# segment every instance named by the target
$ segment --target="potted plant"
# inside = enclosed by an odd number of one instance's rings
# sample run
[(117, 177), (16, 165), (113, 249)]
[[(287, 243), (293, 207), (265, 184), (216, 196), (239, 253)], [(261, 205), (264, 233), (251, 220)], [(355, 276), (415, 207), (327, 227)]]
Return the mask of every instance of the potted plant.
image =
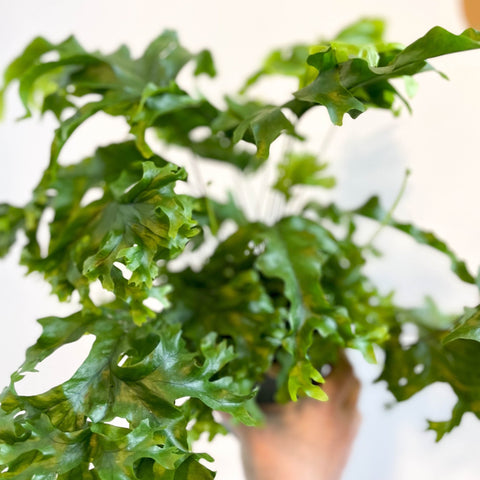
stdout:
[[(182, 47), (173, 31), (165, 31), (135, 60), (124, 46), (112, 54), (89, 53), (72, 37), (57, 45), (37, 37), (6, 70), (4, 89), (17, 80), (27, 116), (34, 110), (55, 115), (59, 123), (51, 145), (50, 163), (27, 206), (0, 205), (0, 254), (6, 255), (20, 230), (27, 236), (20, 263), (43, 275), (61, 301), (78, 298), (82, 309), (66, 318), (50, 317), (39, 319), (44, 331), (0, 397), (0, 478), (31, 479), (207, 479), (215, 476), (202, 462), (209, 456), (192, 452), (192, 443), (205, 431), (212, 437), (226, 429), (211, 413), (224, 412), (245, 442), (251, 478), (271, 478), (272, 470), (252, 448), (265, 439), (271, 447), (287, 429), (312, 426), (310, 413), (333, 424), (321, 431), (331, 439), (323, 451), (337, 450), (338, 458), (322, 458), (333, 465), (307, 467), (313, 455), (302, 456), (302, 478), (338, 478), (357, 425), (356, 402), (358, 385), (343, 351), (358, 348), (368, 362), (376, 362), (378, 348), (386, 353), (381, 379), (400, 402), (436, 381), (449, 382), (458, 398), (451, 419), (429, 423), (439, 439), (458, 425), (465, 411), (480, 417), (480, 380), (472, 367), (480, 358), (480, 319), (476, 308), (455, 319), (434, 308), (410, 309), (396, 304), (393, 295), (381, 295), (362, 270), (368, 256), (379, 254), (372, 241), (361, 245), (354, 235), (360, 218), (401, 232), (445, 254), (462, 282), (477, 283), (464, 264), (436, 235), (393, 219), (394, 205), (387, 211), (375, 196), (351, 211), (318, 200), (317, 189), (333, 188), (335, 182), (322, 159), (308, 151), (298, 123), (311, 112), (326, 107), (333, 125), (341, 125), (346, 113), (354, 119), (371, 107), (398, 111), (397, 100), (410, 108), (393, 79), (404, 79), (409, 93), (413, 75), (434, 69), (426, 60), (439, 55), (480, 48), (480, 32), (470, 29), (457, 36), (437, 26), (407, 47), (384, 41), (382, 21), (362, 20), (339, 33), (334, 40), (274, 50), (241, 91), (220, 106), (181, 84), (178, 74), (188, 64), (192, 75), (216, 75), (211, 54), (206, 49), (194, 54)], [(266, 216), (248, 216), (231, 191), (222, 198), (211, 196), (201, 174), (204, 159), (223, 163), (247, 183), (277, 161), (277, 175), (272, 185), (261, 184), (260, 195), (273, 194)], [(87, 333), (96, 336), (89, 355), (71, 379), (42, 394), (27, 396), (16, 393), (15, 383), (63, 345), (74, 342)], [(102, 145), (90, 156), (68, 165), (59, 161), (62, 148), (76, 129), (98, 112), (123, 117), (130, 127), (129, 138), (120, 143)], [(269, 104), (250, 96), (250, 87), (268, 75), (285, 75), (297, 79), (299, 87), (280, 104)], [(402, 330), (413, 324), (419, 330), (419, 339), (408, 345), (402, 343)], [(284, 150), (270, 159), (270, 146), (280, 137), (287, 137)], [(39, 228), (51, 211), (48, 240), (40, 239)], [(321, 445), (316, 428), (306, 436), (308, 444)], [(169, 156), (190, 156), (184, 167), (170, 161)], [(292, 475), (283, 460), (275, 459), (288, 479)], [(314, 188), (314, 195), (302, 195), (302, 186)], [(200, 194), (185, 190), (192, 182)]]

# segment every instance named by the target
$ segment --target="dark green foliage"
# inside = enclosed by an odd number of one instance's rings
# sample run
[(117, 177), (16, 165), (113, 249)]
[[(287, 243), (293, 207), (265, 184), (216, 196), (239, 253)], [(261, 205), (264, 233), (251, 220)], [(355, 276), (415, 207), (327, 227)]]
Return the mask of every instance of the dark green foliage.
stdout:
[[(277, 388), (276, 401), (285, 402), (305, 396), (327, 401), (320, 368), (335, 363), (344, 348), (357, 348), (369, 362), (376, 362), (376, 347), (387, 353), (382, 376), (397, 399), (402, 401), (433, 382), (449, 382), (459, 399), (450, 421), (429, 423), (439, 438), (458, 424), (468, 410), (479, 416), (480, 380), (471, 365), (480, 360), (478, 311), (470, 309), (461, 319), (445, 321), (434, 308), (422, 313), (397, 306), (392, 295), (381, 295), (362, 271), (373, 248), (355, 243), (355, 229), (360, 216), (394, 228), (447, 255), (461, 281), (476, 283), (463, 262), (435, 235), (393, 220), (374, 197), (358, 209), (343, 211), (333, 204), (311, 203), (297, 213), (266, 222), (251, 220), (230, 193), (226, 201), (210, 198), (204, 185), (200, 197), (176, 192), (187, 179), (187, 170), (163, 158), (144, 138), (149, 128), (162, 143), (188, 151), (199, 169), (204, 158), (230, 164), (246, 176), (255, 174), (269, 158), (271, 144), (284, 133), (290, 137), (290, 146), (279, 160), (278, 177), (272, 187), (289, 202), (301, 186), (332, 188), (336, 182), (324, 172), (326, 165), (314, 155), (295, 151), (295, 143), (303, 141), (291, 119), (319, 105), (326, 107), (333, 123), (341, 125), (345, 113), (354, 118), (372, 106), (397, 111), (396, 98), (402, 98), (389, 80), (434, 69), (425, 60), (439, 55), (480, 47), (480, 34), (472, 29), (456, 36), (438, 27), (406, 48), (383, 41), (383, 22), (366, 19), (343, 30), (331, 41), (274, 51), (237, 97), (227, 96), (224, 109), (177, 83), (177, 75), (188, 62), (194, 62), (193, 75), (216, 76), (210, 52), (188, 53), (172, 31), (164, 32), (135, 60), (125, 46), (110, 55), (86, 52), (73, 37), (57, 45), (37, 37), (6, 70), (2, 92), (17, 80), (27, 115), (52, 113), (58, 120), (48, 166), (29, 203), (23, 206), (0, 205), (0, 255), (5, 256), (21, 231), (27, 236), (20, 261), (32, 272), (40, 272), (62, 302), (78, 293), (82, 309), (67, 318), (50, 317), (39, 320), (44, 331), (0, 397), (0, 478), (60, 480), (154, 479), (177, 480), (213, 479), (214, 473), (198, 462), (207, 455), (192, 453), (192, 443), (205, 431), (211, 438), (225, 429), (212, 418), (213, 409), (230, 413), (235, 420), (252, 426), (262, 420), (254, 399), (261, 381), (275, 373)], [(72, 378), (40, 395), (20, 396), (14, 385), (56, 350), (89, 334), (96, 337), (89, 354)], [(63, 147), (75, 130), (97, 112), (123, 117), (130, 127), (130, 139), (96, 149), (89, 157), (67, 166), (58, 161)], [(300, 87), (281, 105), (266, 104), (248, 97), (248, 88), (266, 75), (296, 76)], [(188, 251), (203, 248), (210, 241), (216, 246), (199, 267), (180, 267), (170, 262)], [(403, 346), (399, 335), (407, 322), (417, 325), (421, 334), (415, 345)], [(116, 297), (107, 304), (95, 297), (93, 282)], [(50, 215), (48, 240), (40, 236), (42, 222)]]
[[(453, 411), (451, 419), (446, 421), (429, 421), (429, 429), (436, 431), (438, 441), (460, 423), (464, 413), (471, 412), (480, 419), (479, 397), (480, 393), (480, 376), (476, 366), (480, 360), (480, 329), (479, 310), (475, 309), (467, 309), (464, 315), (449, 329), (435, 329), (430, 325), (424, 325), (415, 312), (408, 312), (402, 320), (406, 322), (413, 322), (419, 327), (419, 339), (407, 347), (401, 345), (398, 338), (402, 328), (402, 322), (393, 329), (391, 338), (385, 346), (387, 355), (383, 372), (379, 379), (387, 382), (390, 390), (398, 401), (405, 400), (432, 383), (443, 382), (449, 383), (458, 399)], [(429, 311), (430, 322), (434, 317), (436, 312)]]
[[(30, 397), (20, 397), (15, 392), (13, 384), (3, 392), (0, 420), (0, 437), (4, 442), (0, 450), (3, 464), (10, 468), (3, 478), (32, 478), (33, 473), (47, 475), (81, 475), (92, 474), (96, 478), (143, 478), (139, 473), (140, 464), (150, 461), (149, 468), (155, 479), (162, 472), (171, 472), (174, 478), (197, 479), (196, 471), (201, 468), (206, 479), (214, 477), (203, 467), (190, 465), (203, 456), (191, 454), (187, 423), (202, 415), (205, 408), (226, 410), (240, 421), (249, 424), (254, 422), (247, 400), (253, 395), (251, 389), (244, 393), (228, 378), (211, 378), (234, 357), (234, 352), (225, 342), (217, 343), (215, 333), (202, 339), (199, 352), (191, 352), (186, 348), (178, 327), (161, 326), (160, 318), (139, 328), (134, 325), (127, 311), (111, 305), (101, 309), (95, 314), (80, 312), (67, 318), (47, 318), (40, 320), (45, 330), (36, 345), (28, 349), (26, 363), (12, 378), (12, 382), (21, 378), (24, 372), (33, 370), (37, 363), (63, 345), (74, 341), (86, 333), (95, 335), (96, 340), (88, 357), (70, 380), (43, 394)], [(175, 406), (175, 399), (187, 396), (193, 398), (180, 407)], [(129, 428), (108, 423), (117, 418), (125, 419)], [(202, 406), (191, 409), (189, 403), (199, 398)], [(95, 467), (89, 474), (89, 464)]]

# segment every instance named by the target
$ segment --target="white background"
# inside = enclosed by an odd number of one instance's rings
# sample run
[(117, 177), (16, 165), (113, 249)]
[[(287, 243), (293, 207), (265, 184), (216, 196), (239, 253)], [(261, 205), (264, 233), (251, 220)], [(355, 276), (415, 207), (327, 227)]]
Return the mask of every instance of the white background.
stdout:
[[(74, 32), (84, 46), (109, 51), (126, 42), (136, 55), (165, 28), (177, 29), (184, 44), (194, 52), (206, 47), (213, 49), (220, 77), (212, 87), (203, 82), (204, 89), (219, 100), (224, 92), (236, 90), (245, 76), (253, 71), (270, 48), (296, 41), (312, 42), (323, 35), (329, 36), (361, 16), (381, 16), (389, 22), (389, 39), (409, 43), (437, 24), (459, 33), (466, 27), (458, 0), (405, 0), (396, 3), (383, 0), (291, 1), (281, 0), (229, 2), (220, 0), (162, 1), (88, 0), (73, 2), (54, 0), (0, 0), (0, 66), (1, 70), (37, 34), (58, 42)], [(435, 60), (434, 64), (450, 76), (450, 83), (431, 73), (420, 78), (420, 92), (413, 102), (414, 114), (395, 119), (387, 112), (369, 112), (355, 121), (348, 121), (334, 136), (327, 153), (340, 182), (341, 192), (334, 194), (340, 203), (354, 206), (373, 193), (379, 194), (386, 205), (393, 203), (406, 166), (413, 170), (397, 216), (438, 232), (475, 271), (480, 263), (478, 208), (478, 137), (477, 114), (480, 110), (480, 51)], [(480, 423), (467, 414), (459, 428), (437, 445), (432, 432), (425, 432), (425, 418), (446, 420), (455, 397), (442, 385), (434, 385), (405, 404), (386, 411), (384, 405), (392, 400), (381, 384), (371, 385), (379, 369), (367, 367), (358, 355), (351, 356), (364, 385), (360, 404), (364, 420), (343, 480), (451, 480), (478, 480)], [(387, 263), (372, 263), (368, 269), (385, 291), (397, 288), (397, 300), (409, 305), (418, 304), (425, 295), (433, 295), (445, 309), (458, 310), (465, 305), (473, 306), (478, 298), (475, 289), (461, 285), (448, 270), (448, 262), (405, 239), (392, 239), (386, 231), (378, 241), (387, 248)], [(0, 263), (0, 296), (2, 316), (0, 327), (0, 382), (6, 384), (10, 373), (22, 362), (25, 349), (34, 342), (40, 330), (34, 319), (47, 315), (68, 313), (72, 308), (47, 297), (49, 288), (34, 276), (24, 277), (24, 270), (17, 266), (19, 248)], [(0, 126), (0, 202), (25, 203), (46, 164), (54, 123), (50, 118), (14, 123), (22, 111), (14, 95), (9, 95), (6, 119)], [(62, 158), (71, 160), (90, 153), (96, 144), (122, 138), (127, 130), (119, 119), (98, 118), (67, 145)], [(91, 339), (87, 338), (46, 362), (43, 377), (33, 378), (32, 388), (42, 389), (49, 382), (67, 379), (81, 360)], [(217, 458), (218, 479), (242, 480), (235, 438), (219, 438), (213, 446), (204, 446)], [(327, 123), (323, 117), (318, 120), (318, 146), (326, 133)]]

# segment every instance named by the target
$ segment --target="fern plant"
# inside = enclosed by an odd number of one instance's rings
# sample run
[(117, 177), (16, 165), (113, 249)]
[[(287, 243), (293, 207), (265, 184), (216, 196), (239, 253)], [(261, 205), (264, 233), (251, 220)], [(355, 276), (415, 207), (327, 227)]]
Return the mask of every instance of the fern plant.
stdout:
[[(58, 44), (36, 37), (5, 71), (3, 91), (17, 82), (27, 118), (35, 112), (56, 117), (58, 124), (51, 146), (49, 165), (26, 206), (0, 204), (0, 255), (6, 255), (21, 231), (26, 239), (20, 262), (31, 272), (40, 272), (62, 302), (78, 297), (82, 309), (66, 318), (50, 317), (39, 319), (43, 332), (0, 396), (0, 479), (210, 479), (216, 475), (199, 461), (210, 456), (192, 452), (192, 443), (205, 431), (212, 437), (225, 430), (211, 415), (217, 409), (248, 425), (258, 425), (263, 417), (255, 399), (260, 385), (274, 373), (277, 402), (295, 401), (304, 395), (324, 402), (322, 367), (335, 364), (344, 348), (360, 349), (367, 362), (376, 362), (376, 349), (385, 351), (382, 379), (399, 402), (435, 382), (449, 382), (458, 399), (450, 419), (429, 422), (438, 439), (458, 425), (465, 411), (480, 417), (480, 378), (474, 367), (480, 360), (480, 315), (474, 307), (457, 318), (447, 318), (432, 305), (422, 311), (399, 306), (392, 295), (381, 294), (362, 270), (369, 257), (380, 253), (371, 245), (358, 244), (355, 233), (359, 219), (368, 218), (445, 254), (462, 282), (478, 282), (444, 242), (415, 226), (395, 221), (376, 196), (348, 212), (335, 205), (301, 197), (302, 185), (325, 190), (336, 184), (322, 159), (302, 148), (306, 138), (299, 133), (299, 124), (309, 110), (326, 108), (333, 125), (341, 125), (345, 115), (356, 118), (371, 107), (398, 112), (400, 103), (411, 109), (395, 79), (406, 79), (407, 88), (416, 74), (433, 70), (427, 59), (480, 47), (480, 32), (470, 29), (457, 36), (437, 26), (409, 46), (384, 42), (382, 21), (365, 19), (340, 32), (333, 40), (292, 46), (272, 52), (257, 72), (246, 80), (244, 88), (218, 105), (180, 83), (188, 75), (216, 76), (210, 51), (191, 52), (182, 47), (174, 31), (163, 32), (135, 59), (124, 45), (113, 53), (88, 52), (72, 37)], [(208, 195), (177, 192), (202, 170), (204, 159), (227, 164), (245, 178), (260, 176), (270, 162), (277, 162), (277, 179), (265, 188), (275, 192), (277, 205), (262, 220), (248, 216), (231, 191), (222, 199)], [(14, 385), (60, 347), (88, 334), (96, 338), (86, 359), (71, 379), (39, 395), (18, 395)], [(98, 112), (123, 118), (131, 130), (124, 142), (99, 146), (90, 156), (69, 164), (62, 163), (61, 150), (75, 130)], [(252, 98), (250, 87), (274, 74), (295, 78), (299, 86), (282, 104), (271, 104)], [(418, 341), (402, 346), (401, 331), (412, 323), (420, 330)], [(270, 144), (285, 136), (290, 139), (281, 157), (270, 159)], [(39, 235), (39, 227), (47, 212), (53, 212), (47, 243)], [(168, 160), (172, 150), (190, 155), (191, 162), (182, 167)], [(203, 260), (192, 267), (182, 259), (196, 251)]]

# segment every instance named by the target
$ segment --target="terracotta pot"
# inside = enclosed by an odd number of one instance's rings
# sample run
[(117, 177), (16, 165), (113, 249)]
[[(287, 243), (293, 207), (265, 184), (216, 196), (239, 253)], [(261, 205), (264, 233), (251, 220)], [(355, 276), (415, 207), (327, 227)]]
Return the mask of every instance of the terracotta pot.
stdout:
[(264, 427), (248, 427), (236, 424), (232, 429), (240, 440), (246, 479), (251, 480), (336, 480), (340, 479), (359, 425), (360, 417), (357, 407), (359, 384), (348, 361), (344, 357), (326, 380), (325, 390), (329, 396), (329, 402), (321, 402), (307, 398), (302, 399), (295, 403), (281, 404), (272, 403), (263, 405), (266, 421)]
[(480, 28), (480, 2), (477, 0), (463, 0), (463, 5), (467, 21), (470, 26), (476, 28)]

